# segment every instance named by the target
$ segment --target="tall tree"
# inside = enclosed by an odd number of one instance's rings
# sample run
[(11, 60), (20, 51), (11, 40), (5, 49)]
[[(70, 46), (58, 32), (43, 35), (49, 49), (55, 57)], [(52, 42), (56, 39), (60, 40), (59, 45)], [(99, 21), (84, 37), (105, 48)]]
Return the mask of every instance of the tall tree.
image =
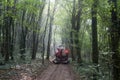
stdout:
[(48, 41), (47, 54), (47, 58), (45, 59), (49, 59), (51, 46), (52, 33), (52, 29), (54, 18), (55, 13), (57, 6), (57, 0), (55, 0), (55, 2), (52, 13), (51, 12), (50, 19), (49, 30), (48, 37)]
[(10, 56), (11, 60), (14, 60), (13, 54), (14, 48), (15, 36), (15, 27), (14, 23), (15, 19), (14, 16), (16, 15), (16, 11), (14, 10), (16, 10), (16, 6), (17, 0), (14, 0), (12, 4), (14, 5), (11, 7), (12, 14), (11, 21), (11, 32), (10, 37), (11, 35), (10, 46)]
[[(47, 29), (49, 29), (47, 27), (48, 26), (49, 18), (50, 17), (50, 0), (49, 1), (48, 3), (47, 19), (46, 19), (45, 29), (43, 33), (43, 53), (42, 53), (42, 62), (44, 64), (44, 55), (45, 55), (45, 52), (47, 52), (47, 54), (49, 54), (48, 51), (45, 51), (45, 44), (46, 44), (46, 40), (45, 41), (46, 33), (47, 33)], [(49, 55), (48, 56), (49, 56)]]
[[(98, 58), (99, 54), (98, 47), (98, 43), (97, 30), (97, 10), (98, 0), (93, 0), (92, 9), (91, 8), (92, 22), (92, 58), (93, 64), (97, 66), (98, 64)], [(93, 74), (93, 80), (97, 80), (96, 75), (97, 74)], [(99, 69), (97, 68), (96, 68), (97, 70)]]
[(72, 15), (71, 22), (72, 26), (70, 34), (71, 40), (71, 54), (73, 62), (75, 59), (75, 55), (72, 53), (74, 53), (73, 48), (74, 43), (73, 36), (73, 32), (75, 25), (76, 20), (75, 13), (76, 15), (76, 10), (75, 3), (76, 5), (76, 0), (73, 0), (73, 6)]
[[(40, 2), (43, 4), (39, 5), (39, 11), (38, 20), (37, 17), (37, 14), (36, 17), (34, 13), (33, 16), (32, 20), (33, 18), (32, 22), (34, 22), (33, 25), (32, 29), (33, 28), (32, 34), (33, 32), (32, 36), (33, 34), (33, 39), (32, 42), (33, 40), (32, 44), (33, 42), (32, 47), (32, 59), (35, 59), (36, 58), (36, 54), (38, 47), (38, 39), (39, 35), (37, 31), (38, 29), (39, 31), (41, 27), (42, 26), (38, 24), (41, 23), (42, 15), (44, 9), (45, 3), (45, 1), (43, 0)], [(34, 4), (36, 5), (38, 4)], [(36, 22), (36, 18), (37, 20)], [(37, 7), (38, 6), (36, 6), (36, 7)]]
[(24, 22), (25, 20), (26, 10), (23, 10), (22, 13), (21, 26), (20, 40), (20, 54), (21, 54), (20, 58), (23, 60), (25, 60), (25, 56), (26, 48), (26, 36), (28, 31), (26, 26), (25, 28)]
[(79, 63), (83, 62), (82, 61), (81, 54), (81, 47), (83, 46), (79, 46), (82, 44), (80, 44), (79, 35), (79, 31), (81, 27), (81, 23), (80, 25), (81, 21), (81, 17), (82, 13), (81, 14), (82, 10), (82, 6), (81, 3), (82, 5), (82, 0), (78, 0), (78, 11), (76, 17), (76, 23), (75, 32), (76, 30), (75, 37), (75, 43), (76, 47), (75, 45), (77, 56), (78, 56), (77, 61)]
[[(75, 51), (77, 55), (77, 61), (78, 63), (82, 62), (81, 55), (81, 46), (79, 45), (80, 41), (79, 43), (80, 39), (79, 41), (79, 31), (81, 27), (80, 23), (81, 21), (81, 17), (82, 7), (81, 6), (82, 0), (78, 0), (78, 2), (75, 0), (73, 0), (73, 4), (72, 17), (71, 21), (72, 27), (71, 34), (70, 32), (71, 38), (71, 42), (72, 46), (74, 43), (75, 45), (74, 49), (75, 47)], [(71, 48), (72, 52), (71, 50), (72, 54), (72, 57), (74, 61), (73, 48)], [(77, 5), (78, 7), (76, 7), (76, 3)], [(77, 4), (77, 3), (78, 3), (79, 4)], [(73, 33), (73, 31), (74, 31), (74, 32)]]
[[(11, 41), (12, 41), (11, 36), (12, 32), (11, 34), (12, 30), (10, 29), (12, 29), (13, 19), (11, 15), (10, 16), (11, 13), (9, 12), (12, 12), (12, 8), (11, 4), (12, 4), (10, 0), (5, 1), (7, 2), (7, 6), (5, 6), (5, 11), (4, 20), (5, 34), (5, 44), (4, 42), (5, 46), (4, 45), (5, 52), (4, 50), (5, 54), (5, 61), (9, 61), (10, 53), (11, 52), (12, 54), (12, 51), (10, 50), (12, 46), (10, 45), (12, 44)], [(11, 55), (12, 60), (13, 58), (13, 56)]]

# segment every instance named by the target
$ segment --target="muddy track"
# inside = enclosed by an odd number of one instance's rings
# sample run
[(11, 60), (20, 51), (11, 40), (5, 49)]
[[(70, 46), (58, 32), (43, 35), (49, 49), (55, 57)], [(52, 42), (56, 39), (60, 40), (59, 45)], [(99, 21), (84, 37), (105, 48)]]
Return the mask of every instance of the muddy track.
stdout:
[(74, 77), (74, 75), (70, 67), (68, 66), (70, 65), (64, 64), (53, 64), (51, 65), (44, 71), (43, 72), (39, 77), (38, 76), (36, 80), (75, 80)]

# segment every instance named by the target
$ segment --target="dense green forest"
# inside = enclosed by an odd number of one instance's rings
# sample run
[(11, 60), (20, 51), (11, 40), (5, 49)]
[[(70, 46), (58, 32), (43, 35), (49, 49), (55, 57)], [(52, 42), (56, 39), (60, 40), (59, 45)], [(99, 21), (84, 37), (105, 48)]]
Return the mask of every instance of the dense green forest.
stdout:
[(55, 52), (56, 47), (61, 44), (63, 44), (64, 45), (70, 49), (70, 63), (73, 64), (74, 68), (76, 72), (80, 73), (80, 75), (87, 78), (87, 80), (120, 80), (120, 0), (0, 0), (0, 69), (7, 68), (7, 69), (19, 64), (31, 64), (33, 60), (39, 59), (43, 65), (44, 63), (45, 65), (45, 59), (49, 60), (51, 58), (51, 54)]

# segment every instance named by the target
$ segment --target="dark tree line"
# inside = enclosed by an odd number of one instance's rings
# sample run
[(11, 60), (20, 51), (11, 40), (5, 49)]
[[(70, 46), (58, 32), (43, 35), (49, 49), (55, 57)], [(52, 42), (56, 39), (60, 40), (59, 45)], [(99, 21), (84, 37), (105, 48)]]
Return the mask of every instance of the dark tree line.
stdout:
[[(46, 1), (42, 0), (39, 1), (35, 0), (37, 1), (30, 0), (32, 1), (27, 0), (23, 1), (13, 0), (7, 0), (3, 1), (0, 1), (0, 34), (0, 51), (1, 55), (5, 62), (8, 62), (10, 60), (15, 60), (15, 55), (21, 54), (20, 55), (21, 60), (25, 60), (27, 56), (26, 55), (27, 51), (30, 50), (31, 55), (31, 59), (35, 59), (39, 44), (39, 36), (40, 38), (39, 32), (41, 28), (41, 25), (40, 25), (45, 4)], [(16, 52), (18, 53), (15, 53)]]
[[(73, 61), (77, 61), (78, 63), (79, 64), (84, 63), (84, 58), (88, 58), (91, 57), (91, 61), (87, 61), (93, 63), (97, 72), (100, 73), (101, 59), (103, 55), (104, 59), (104, 60), (108, 60), (108, 65), (111, 70), (113, 76), (113, 80), (119, 80), (120, 78), (120, 57), (120, 21), (119, 14), (120, 16), (119, 6), (120, 8), (119, 4), (120, 2), (117, 0), (112, 0), (106, 1), (108, 0), (103, 1), (103, 2), (99, 0), (85, 1), (81, 0), (73, 0), (68, 2), (69, 4), (66, 3), (67, 6), (63, 6), (70, 17), (69, 19), (70, 19), (69, 23), (72, 24), (68, 27), (72, 28), (70, 30), (70, 43), (68, 42), (70, 44), (71, 52), (71, 56)], [(83, 39), (85, 39), (86, 32), (89, 33), (89, 36), (88, 36), (91, 42), (87, 42)], [(84, 44), (88, 44), (87, 43), (91, 43), (89, 50), (87, 47), (89, 46), (84, 47), (84, 50), (83, 48)], [(93, 73), (93, 80), (95, 80), (99, 77), (96, 76), (99, 75), (95, 73), (94, 75)], [(87, 57), (83, 57), (84, 54), (88, 55), (89, 54), (92, 56)], [(68, 10), (68, 6), (69, 8), (71, 4), (72, 8), (71, 6), (70, 10)], [(88, 23), (84, 23), (84, 21), (87, 21), (85, 22), (89, 21)], [(91, 53), (83, 53), (85, 52), (91, 52)], [(107, 56), (105, 58), (106, 54), (103, 53), (107, 53)], [(110, 68), (110, 65), (112, 65), (112, 68)], [(87, 27), (87, 28), (83, 28), (83, 26), (86, 27)], [(92, 28), (88, 28), (90, 25), (91, 27)], [(86, 8), (88, 6), (91, 8)], [(87, 49), (90, 51), (84, 51), (87, 50)], [(87, 19), (85, 20), (85, 16)], [(112, 60), (112, 61), (109, 60), (113, 59)], [(85, 29), (84, 31), (82, 30)], [(83, 43), (84, 41), (85, 43)], [(83, 50), (84, 52), (82, 52)], [(109, 59), (108, 57), (109, 55)], [(103, 61), (102, 63), (104, 63)], [(86, 5), (85, 3), (86, 2)], [(109, 8), (106, 8), (107, 7)], [(102, 52), (103, 51), (105, 52)], [(111, 56), (113, 57), (110, 57)]]

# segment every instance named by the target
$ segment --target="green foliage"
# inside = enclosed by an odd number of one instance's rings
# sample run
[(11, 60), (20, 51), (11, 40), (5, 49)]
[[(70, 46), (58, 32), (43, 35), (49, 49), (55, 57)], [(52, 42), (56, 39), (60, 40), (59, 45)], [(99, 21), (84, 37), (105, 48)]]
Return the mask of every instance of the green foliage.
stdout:
[[(110, 80), (112, 76), (111, 75), (111, 71), (110, 73), (108, 67), (103, 66), (105, 67), (102, 66), (104, 65), (100, 65), (100, 64), (96, 66), (94, 64), (90, 63), (84, 63), (80, 65), (76, 63), (74, 63), (74, 70), (78, 73), (80, 74), (81, 79), (89, 80), (93, 80), (93, 74), (96, 74), (97, 75), (97, 79), (100, 80)], [(96, 69), (97, 67), (99, 70), (98, 72)]]
[[(81, 13), (81, 18), (80, 25), (81, 27), (79, 33), (79, 38), (74, 37), (76, 36), (71, 37), (69, 32), (74, 32), (72, 33), (76, 34), (76, 31), (73, 29), (72, 28), (71, 20), (72, 16), (73, 4), (73, 0), (58, 0), (58, 3), (56, 11), (54, 18), (54, 22), (53, 24), (56, 29), (54, 29), (55, 36), (54, 37), (56, 41), (60, 42), (61, 40), (61, 38), (66, 41), (65, 43), (70, 45), (74, 47), (79, 46), (81, 47), (81, 51), (83, 60), (83, 63), (81, 67), (80, 64), (75, 63), (75, 70), (79, 72), (81, 76), (82, 75), (85, 75), (87, 79), (91, 80), (93, 78), (91, 74), (96, 73), (98, 77), (99, 80), (109, 80), (110, 77), (111, 79), (111, 74), (112, 58), (111, 60), (112, 53), (109, 53), (110, 49), (109, 48), (109, 34), (108, 32), (111, 25), (111, 9), (115, 8), (114, 7), (113, 3), (109, 2), (107, 1), (109, 0), (99, 0), (99, 2), (97, 10), (98, 14), (97, 15), (98, 38), (99, 52), (100, 52), (99, 59), (99, 64), (100, 65), (96, 66), (88, 62), (91, 62), (91, 52), (92, 54), (91, 45), (92, 40), (91, 35), (91, 9), (93, 2), (93, 0), (82, 0), (82, 2), (80, 6), (82, 8)], [(42, 35), (44, 30), (44, 25), (46, 21), (45, 22), (46, 17), (46, 13), (45, 11), (44, 13), (45, 17), (42, 16), (43, 8), (45, 4), (45, 0), (17, 0), (17, 2), (15, 5), (14, 0), (10, 0), (10, 2), (7, 2), (7, 0), (0, 0), (2, 3), (2, 9), (0, 9), (2, 13), (0, 15), (0, 28), (2, 28), (4, 20), (4, 16), (7, 17), (11, 17), (15, 22), (14, 24), (15, 28), (19, 26), (21, 30), (21, 25), (25, 30), (26, 28), (28, 32), (27, 36), (31, 38), (31, 33), (34, 32), (38, 34), (38, 33)], [(14, 57), (15, 58), (14, 62), (15, 64), (22, 63), (30, 63), (31, 61), (31, 53), (29, 49), (25, 48), (26, 52), (27, 51), (25, 55), (25, 61), (21, 60), (20, 57), (21, 56), (19, 52), (19, 44), (17, 43), (18, 39), (13, 42), (16, 42), (15, 46)], [(116, 10), (118, 14), (117, 16), (119, 21), (120, 17), (120, 0), (118, 0), (117, 5), (118, 9), (114, 9), (115, 12)], [(74, 39), (79, 39), (79, 43), (77, 45), (75, 44), (71, 44), (70, 41), (71, 39), (76, 40)], [(0, 32), (0, 43), (2, 43), (4, 42), (3, 33), (1, 34)], [(77, 0), (75, 5), (76, 9), (75, 17), (77, 14), (77, 10), (78, 12), (79, 8), (76, 8), (79, 6)], [(50, 10), (50, 15), (53, 10), (54, 5), (55, 4), (51, 3)], [(1, 53), (0, 56), (0, 62), (3, 62), (4, 64), (4, 57), (1, 56)], [(15, 30), (17, 36), (14, 36), (18, 38), (19, 31), (17, 34), (17, 30)], [(39, 45), (39, 48), (43, 46), (41, 41)], [(42, 20), (44, 23), (39, 24), (39, 22)], [(96, 69), (97, 66), (99, 69), (99, 73)], [(6, 10), (7, 7), (9, 7), (9, 10)], [(23, 17), (23, 12), (25, 12), (25, 14)], [(47, 8), (45, 8), (45, 10), (46, 12)], [(22, 19), (22, 18), (24, 18), (23, 22)], [(31, 40), (30, 43), (32, 40), (32, 39), (28, 39)], [(43, 26), (42, 28), (39, 27)], [(76, 58), (76, 53), (75, 56)]]
[[(43, 4), (43, 3), (39, 1), (40, 2), (33, 0), (22, 0), (24, 1), (20, 1), (17, 5), (17, 9), (20, 10), (26, 10), (30, 13), (38, 14), (39, 6)], [(38, 7), (37, 8), (37, 6), (38, 6)]]
[(118, 0), (117, 5), (118, 9), (117, 7), (118, 17), (120, 20), (120, 1)]

